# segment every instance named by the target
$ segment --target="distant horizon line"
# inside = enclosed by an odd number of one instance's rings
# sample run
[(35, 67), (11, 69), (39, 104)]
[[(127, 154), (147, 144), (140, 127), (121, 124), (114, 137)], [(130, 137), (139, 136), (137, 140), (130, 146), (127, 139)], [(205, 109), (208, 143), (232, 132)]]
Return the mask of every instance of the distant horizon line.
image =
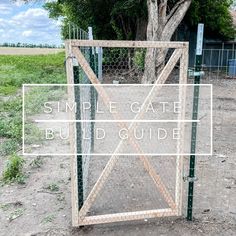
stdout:
[(15, 43), (9, 42), (3, 42), (5, 43), (0, 43), (0, 47), (8, 47), (25, 48), (65, 48), (65, 47), (64, 43), (58, 44), (41, 43), (23, 43), (19, 42)]

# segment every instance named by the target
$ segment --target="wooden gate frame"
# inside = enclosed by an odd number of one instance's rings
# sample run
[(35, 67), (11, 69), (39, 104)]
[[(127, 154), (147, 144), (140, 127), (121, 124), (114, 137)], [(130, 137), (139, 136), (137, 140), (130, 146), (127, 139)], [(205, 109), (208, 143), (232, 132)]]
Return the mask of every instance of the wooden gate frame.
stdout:
[[(108, 162), (102, 173), (79, 211), (78, 204), (77, 165), (76, 128), (75, 123), (69, 123), (70, 133), (76, 134), (70, 138), (71, 153), (75, 153), (71, 159), (71, 178), (72, 192), (71, 196), (72, 204), (72, 225), (75, 227), (83, 225), (87, 225), (135, 220), (167, 216), (181, 216), (182, 210), (183, 156), (177, 153), (182, 153), (184, 142), (184, 124), (179, 122), (177, 127), (181, 128), (181, 140), (177, 143), (176, 170), (176, 179), (175, 202), (162, 181), (160, 176), (154, 169), (146, 156), (142, 155), (142, 150), (132, 138), (128, 140), (141, 155), (139, 155), (144, 167), (154, 182), (156, 186), (170, 207), (171, 208), (140, 211), (109, 214), (92, 216), (86, 216), (89, 209), (95, 200), (98, 193), (102, 188), (118, 158), (116, 154), (124, 142), (121, 140)], [(98, 47), (131, 48), (153, 48), (164, 49), (173, 48), (174, 52), (158, 77), (154, 85), (159, 84), (164, 84), (170, 74), (178, 61), (180, 61), (179, 84), (187, 84), (188, 54), (188, 42), (164, 42), (142, 41), (114, 41), (92, 40), (65, 40), (66, 53), (67, 81), (69, 85), (74, 85), (73, 62), (73, 58), (76, 58), (83, 70), (92, 84), (99, 85), (100, 82), (81, 52), (79, 47)], [(95, 88), (103, 100), (105, 104), (109, 104), (110, 99), (102, 86), (95, 86)], [(180, 86), (179, 99), (185, 105), (186, 90), (186, 86)], [(153, 86), (142, 105), (141, 110), (152, 99), (154, 87)], [(68, 98), (74, 100), (75, 96), (73, 86), (68, 86)], [(179, 120), (184, 120), (185, 116), (185, 107), (183, 107), (178, 117)], [(128, 133), (133, 130), (135, 121), (128, 126)], [(70, 113), (69, 119), (76, 120), (74, 113)], [(133, 120), (139, 119), (142, 114), (141, 111)], [(121, 127), (126, 127), (126, 124), (121, 124)], [(113, 118), (120, 118), (119, 115)]]

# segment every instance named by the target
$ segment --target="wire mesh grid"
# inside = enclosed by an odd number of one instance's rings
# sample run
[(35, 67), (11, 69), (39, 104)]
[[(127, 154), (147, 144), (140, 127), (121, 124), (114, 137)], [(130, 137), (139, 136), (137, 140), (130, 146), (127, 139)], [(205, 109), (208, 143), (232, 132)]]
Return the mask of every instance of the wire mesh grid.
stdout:
[(65, 28), (64, 37), (66, 39), (78, 39), (82, 40), (81, 39), (85, 40), (89, 39), (89, 37), (88, 32), (84, 30), (79, 27), (75, 23), (71, 22), (69, 22)]
[[(93, 152), (94, 141), (93, 137), (94, 131), (94, 122), (83, 122), (76, 124), (77, 136), (77, 153), (86, 153), (86, 154), (78, 156), (78, 166), (81, 166), (81, 169), (78, 170), (78, 175), (81, 177), (82, 181), (78, 181), (79, 184), (83, 186), (79, 187), (80, 191), (83, 196), (80, 205), (85, 197), (87, 192), (87, 185), (89, 165), (90, 161), (90, 157), (89, 153)], [(76, 101), (78, 111), (76, 117), (77, 120), (95, 120), (95, 114), (97, 95), (95, 90), (93, 87), (85, 86), (77, 87), (76, 85), (75, 90), (75, 103)], [(92, 48), (84, 47), (81, 51), (83, 55), (99, 77), (98, 57), (98, 53), (96, 53)], [(74, 75), (74, 80), (75, 84), (84, 85), (92, 83), (91, 82), (76, 61), (73, 67)], [(86, 102), (91, 103), (91, 110), (82, 110), (82, 104)], [(82, 131), (85, 132), (88, 138), (84, 139), (80, 137), (82, 137)]]

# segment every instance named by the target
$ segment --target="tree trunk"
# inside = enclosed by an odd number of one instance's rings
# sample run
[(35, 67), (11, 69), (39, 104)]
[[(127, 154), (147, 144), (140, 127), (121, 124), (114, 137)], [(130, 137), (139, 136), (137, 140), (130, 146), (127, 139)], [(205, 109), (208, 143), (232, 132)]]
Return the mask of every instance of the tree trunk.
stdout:
[[(174, 7), (167, 13), (167, 8), (168, 0), (160, 0), (162, 1), (154, 0), (147, 0), (148, 12), (147, 41), (170, 41), (179, 24), (180, 24), (184, 17), (190, 5), (192, 0), (182, 0), (178, 1)], [(165, 64), (165, 60), (168, 50), (169, 49), (161, 49), (149, 48), (146, 53), (145, 60), (145, 68), (144, 75), (142, 79), (142, 83), (154, 83), (161, 71)]]
[(136, 22), (137, 22), (136, 29), (136, 33), (135, 40), (137, 41), (141, 41), (146, 40), (147, 23), (147, 19), (145, 18), (138, 18)]

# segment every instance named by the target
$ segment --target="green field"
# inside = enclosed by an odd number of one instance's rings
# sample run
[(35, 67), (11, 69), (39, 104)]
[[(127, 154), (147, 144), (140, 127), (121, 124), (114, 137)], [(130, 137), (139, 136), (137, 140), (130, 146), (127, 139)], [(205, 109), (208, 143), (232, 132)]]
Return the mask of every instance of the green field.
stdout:
[[(0, 156), (3, 158), (8, 158), (10, 161), (15, 156), (17, 151), (21, 150), (22, 138), (22, 91), (21, 93), (22, 84), (27, 83), (66, 83), (66, 78), (64, 62), (65, 58), (64, 53), (57, 53), (59, 54), (23, 56), (5, 55), (0, 56)], [(45, 99), (45, 97), (42, 90), (42, 94), (32, 92), (29, 93), (30, 99), (36, 103), (41, 99)], [(33, 131), (32, 137), (38, 133), (37, 127), (31, 127), (29, 129)], [(13, 177), (7, 180), (14, 180), (14, 175)]]
[(64, 53), (59, 53), (52, 55), (45, 55), (21, 56), (9, 55), (5, 56), (5, 55), (0, 56), (0, 95), (10, 95), (15, 93), (21, 87), (23, 83), (65, 83), (65, 74), (64, 61), (65, 57)]

